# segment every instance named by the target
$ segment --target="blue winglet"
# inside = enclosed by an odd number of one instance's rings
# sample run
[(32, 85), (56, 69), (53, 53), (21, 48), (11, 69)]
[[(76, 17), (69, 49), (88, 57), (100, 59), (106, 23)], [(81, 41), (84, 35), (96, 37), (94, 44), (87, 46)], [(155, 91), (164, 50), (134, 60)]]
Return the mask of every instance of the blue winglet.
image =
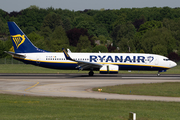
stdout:
[(71, 60), (74, 61), (69, 55), (63, 47), (62, 50), (67, 60)]

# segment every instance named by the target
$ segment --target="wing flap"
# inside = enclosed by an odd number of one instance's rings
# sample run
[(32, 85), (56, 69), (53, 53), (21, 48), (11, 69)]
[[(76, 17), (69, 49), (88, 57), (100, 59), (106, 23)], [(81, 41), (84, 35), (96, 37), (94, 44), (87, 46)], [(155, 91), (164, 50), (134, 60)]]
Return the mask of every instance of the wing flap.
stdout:
[(101, 64), (88, 62), (84, 61), (76, 61), (78, 65), (78, 68), (83, 69), (96, 68), (101, 68), (103, 66)]

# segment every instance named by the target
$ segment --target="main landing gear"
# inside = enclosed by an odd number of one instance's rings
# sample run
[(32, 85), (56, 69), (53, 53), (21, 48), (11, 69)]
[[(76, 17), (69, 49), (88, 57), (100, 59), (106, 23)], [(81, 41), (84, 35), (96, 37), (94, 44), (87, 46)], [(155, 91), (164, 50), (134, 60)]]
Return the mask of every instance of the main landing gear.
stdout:
[(160, 72), (159, 70), (157, 76), (159, 77), (161, 75)]
[(94, 74), (94, 73), (92, 69), (89, 73), (89, 76), (93, 76)]

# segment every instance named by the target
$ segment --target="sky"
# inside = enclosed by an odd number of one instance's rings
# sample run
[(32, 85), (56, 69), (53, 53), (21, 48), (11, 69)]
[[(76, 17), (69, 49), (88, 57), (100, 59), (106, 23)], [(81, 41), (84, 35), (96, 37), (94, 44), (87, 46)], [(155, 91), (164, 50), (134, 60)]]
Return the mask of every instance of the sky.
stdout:
[(130, 8), (135, 8), (154, 7), (163, 7), (167, 6), (172, 8), (179, 7), (180, 7), (180, 0), (0, 0), (0, 9), (1, 9), (7, 12), (17, 11), (18, 12), (31, 6), (31, 5), (35, 5), (39, 7), (40, 8), (46, 8), (50, 7), (57, 8), (65, 9), (77, 11), (79, 10), (84, 11), (82, 10), (89, 9), (99, 10), (102, 8), (107, 9), (111, 9)]

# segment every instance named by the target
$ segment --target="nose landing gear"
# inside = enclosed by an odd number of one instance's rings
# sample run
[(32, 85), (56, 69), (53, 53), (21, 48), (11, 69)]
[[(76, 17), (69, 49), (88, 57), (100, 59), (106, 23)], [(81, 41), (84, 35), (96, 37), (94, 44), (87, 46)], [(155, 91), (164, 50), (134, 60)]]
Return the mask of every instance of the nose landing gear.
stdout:
[(159, 70), (157, 76), (161, 76), (160, 72), (161, 73), (162, 72), (166, 72), (166, 70)]

